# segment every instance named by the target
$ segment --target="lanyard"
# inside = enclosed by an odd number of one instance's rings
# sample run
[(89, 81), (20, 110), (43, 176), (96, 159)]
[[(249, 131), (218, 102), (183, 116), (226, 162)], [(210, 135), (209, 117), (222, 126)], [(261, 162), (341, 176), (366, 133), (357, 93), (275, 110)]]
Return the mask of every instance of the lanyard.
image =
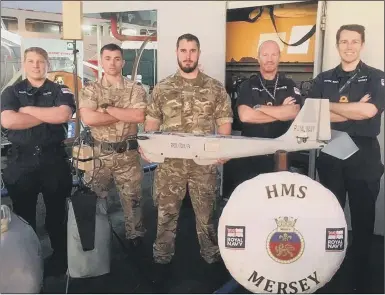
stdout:
[(276, 91), (278, 83), (278, 79), (279, 75), (277, 74), (276, 80), (275, 82), (274, 91), (272, 95), (267, 88), (265, 86), (262, 81), (261, 77), (258, 75), (262, 88), (264, 89), (273, 100), (275, 100)]
[(358, 74), (360, 71), (360, 69), (358, 69), (354, 75), (348, 79), (348, 80), (339, 90), (339, 94), (341, 94), (345, 88), (349, 86), (353, 80)]

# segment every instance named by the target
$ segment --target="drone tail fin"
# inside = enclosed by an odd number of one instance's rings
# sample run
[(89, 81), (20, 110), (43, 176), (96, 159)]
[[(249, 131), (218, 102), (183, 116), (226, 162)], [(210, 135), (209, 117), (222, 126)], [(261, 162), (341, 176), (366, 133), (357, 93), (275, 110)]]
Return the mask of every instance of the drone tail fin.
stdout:
[(291, 125), (287, 132), (280, 137), (282, 139), (288, 140), (289, 138), (293, 140), (304, 137), (311, 141), (327, 141), (331, 139), (330, 115), (329, 106), (329, 99), (323, 99), (307, 98), (303, 106)]

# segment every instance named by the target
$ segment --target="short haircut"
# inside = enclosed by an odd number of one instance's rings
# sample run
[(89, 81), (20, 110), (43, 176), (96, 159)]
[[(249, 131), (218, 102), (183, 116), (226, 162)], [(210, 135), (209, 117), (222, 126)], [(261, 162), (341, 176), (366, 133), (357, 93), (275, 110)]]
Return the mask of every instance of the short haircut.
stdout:
[(47, 62), (49, 62), (48, 54), (47, 51), (42, 48), (38, 47), (29, 47), (31, 48), (27, 48), (24, 52), (24, 61), (25, 61), (27, 53), (32, 52), (36, 53), (37, 54), (42, 56), (46, 61)]
[(120, 51), (122, 57), (123, 59), (123, 50), (119, 45), (112, 43), (108, 44), (107, 44), (102, 47), (100, 51), (100, 55), (102, 55), (105, 50), (114, 51)]
[(194, 41), (196, 42), (198, 49), (200, 49), (200, 42), (198, 38), (194, 35), (189, 33), (185, 34), (184, 34), (178, 37), (176, 45), (177, 48), (179, 48), (179, 44), (181, 40)]
[(276, 44), (278, 48), (279, 54), (281, 54), (281, 52), (278, 42), (277, 42), (274, 40), (266, 40), (264, 41), (259, 45), (257, 55), (258, 57), (260, 54), (261, 48), (267, 43), (274, 43)]
[(357, 24), (347, 24), (349, 25), (344, 25), (339, 28), (336, 34), (336, 43), (338, 44), (340, 40), (340, 35), (343, 30), (354, 31), (360, 34), (362, 43), (366, 42), (365, 41), (365, 27), (361, 25)]

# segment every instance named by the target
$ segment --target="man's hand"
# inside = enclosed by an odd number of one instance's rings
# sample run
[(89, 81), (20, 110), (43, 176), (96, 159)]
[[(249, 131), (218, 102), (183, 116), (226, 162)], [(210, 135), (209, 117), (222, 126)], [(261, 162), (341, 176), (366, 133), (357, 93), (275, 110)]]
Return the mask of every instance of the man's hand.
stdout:
[(370, 94), (367, 94), (361, 98), (360, 101), (361, 102), (365, 103), (366, 102), (370, 100), (371, 98)]
[(153, 162), (151, 161), (147, 158), (146, 157), (144, 154), (143, 149), (142, 151), (141, 147), (138, 147), (138, 151), (143, 159), (147, 162), (151, 164)]
[(296, 103), (296, 99), (292, 97), (287, 97), (284, 101), (282, 105), (292, 105)]

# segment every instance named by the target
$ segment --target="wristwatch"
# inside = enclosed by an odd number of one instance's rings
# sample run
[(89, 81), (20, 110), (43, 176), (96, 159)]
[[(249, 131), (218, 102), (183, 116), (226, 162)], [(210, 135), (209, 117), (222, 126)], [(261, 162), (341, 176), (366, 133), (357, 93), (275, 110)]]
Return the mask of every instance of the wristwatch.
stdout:
[(262, 105), (258, 104), (254, 106), (253, 105), (253, 109), (255, 109), (255, 110), (260, 108), (261, 106)]
[(102, 108), (103, 113), (107, 113), (105, 114), (109, 113), (107, 111), (107, 107), (110, 106), (106, 103), (101, 105), (100, 106), (101, 110)]

